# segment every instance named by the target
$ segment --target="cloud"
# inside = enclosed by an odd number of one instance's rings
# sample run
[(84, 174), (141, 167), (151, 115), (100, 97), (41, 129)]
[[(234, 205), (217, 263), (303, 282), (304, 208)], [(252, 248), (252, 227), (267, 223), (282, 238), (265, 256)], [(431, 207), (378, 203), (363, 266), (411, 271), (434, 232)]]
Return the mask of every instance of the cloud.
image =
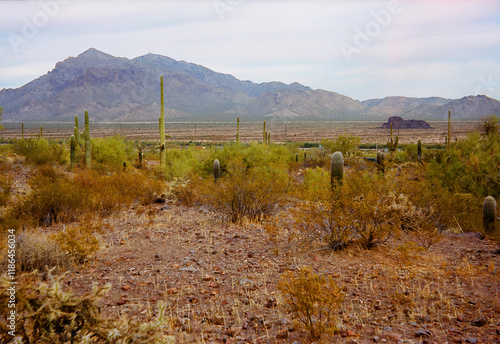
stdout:
[[(232, 74), (238, 78), (258, 82), (278, 80), (289, 83), (296, 81), (308, 86), (337, 92), (359, 99), (390, 95), (439, 96), (456, 98), (473, 93), (480, 77), (487, 78), (500, 70), (500, 24), (497, 19), (500, 12), (500, 2), (495, 0), (465, 1), (390, 1), (252, 0), (115, 1), (67, 1), (27, 43), (21, 45), (18, 53), (14, 52), (7, 38), (8, 33), (20, 33), (24, 22), (43, 10), (40, 3), (60, 0), (42, 0), (38, 1), (4, 1), (0, 3), (0, 66), (0, 87), (17, 87), (43, 74), (59, 61), (93, 47), (116, 56), (132, 58), (152, 52), (203, 65), (218, 72)], [(342, 43), (356, 47), (355, 38), (358, 33), (369, 34), (369, 42), (347, 60), (340, 47)], [(387, 11), (391, 13), (388, 23), (381, 19)], [(389, 11), (391, 6), (402, 9), (395, 14)]]

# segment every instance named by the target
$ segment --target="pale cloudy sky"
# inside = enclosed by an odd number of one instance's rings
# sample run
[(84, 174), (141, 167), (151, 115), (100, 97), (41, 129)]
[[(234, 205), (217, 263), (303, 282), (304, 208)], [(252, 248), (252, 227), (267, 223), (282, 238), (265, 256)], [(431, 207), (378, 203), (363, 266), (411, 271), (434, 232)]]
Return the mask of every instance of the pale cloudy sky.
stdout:
[(239, 79), (257, 82), (280, 81), (287, 83), (298, 82), (312, 88), (329, 90), (361, 100), (396, 95), (418, 97), (437, 96), (455, 98), (481, 93), (500, 100), (500, 1), (496, 0), (418, 0), (366, 0), (181, 0), (177, 1), (55, 0), (0, 1), (0, 88), (17, 88), (53, 69), (56, 63), (70, 56), (75, 56), (92, 47), (115, 56), (134, 58), (151, 52), (202, 65), (218, 72), (231, 74)]

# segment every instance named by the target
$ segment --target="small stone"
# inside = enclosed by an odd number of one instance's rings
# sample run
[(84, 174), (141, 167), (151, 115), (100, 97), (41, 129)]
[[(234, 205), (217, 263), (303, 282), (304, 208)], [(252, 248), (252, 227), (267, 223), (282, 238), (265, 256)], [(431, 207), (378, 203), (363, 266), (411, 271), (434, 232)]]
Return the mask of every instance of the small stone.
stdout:
[(481, 318), (477, 318), (472, 321), (471, 320), (471, 325), (478, 327), (481, 327), (487, 324), (487, 319), (484, 317), (479, 317)]
[(125, 291), (126, 291), (130, 290), (131, 286), (129, 285), (125, 285), (120, 288)]
[(194, 273), (198, 271), (198, 269), (196, 269), (196, 268), (192, 266), (187, 266), (189, 267), (184, 267), (180, 268), (180, 270), (185, 272)]
[(386, 331), (388, 332), (385, 332), (380, 336), (384, 339), (393, 341), (398, 342), (403, 340), (402, 336), (399, 334), (395, 332), (391, 331)]
[(346, 336), (347, 335), (349, 337), (356, 336), (355, 332), (351, 330), (347, 330)]
[(415, 333), (415, 337), (427, 337), (427, 338), (431, 337), (431, 332), (427, 330), (420, 330)]
[(167, 294), (171, 294), (170, 295), (178, 293), (178, 289), (174, 287), (172, 288), (167, 289)]
[(232, 337), (234, 337), (236, 336), (241, 332), (242, 328), (241, 326), (231, 326), (226, 332), (226, 334)]
[(473, 337), (469, 337), (465, 339), (465, 343), (469, 343), (473, 344), (477, 343), (478, 339)]

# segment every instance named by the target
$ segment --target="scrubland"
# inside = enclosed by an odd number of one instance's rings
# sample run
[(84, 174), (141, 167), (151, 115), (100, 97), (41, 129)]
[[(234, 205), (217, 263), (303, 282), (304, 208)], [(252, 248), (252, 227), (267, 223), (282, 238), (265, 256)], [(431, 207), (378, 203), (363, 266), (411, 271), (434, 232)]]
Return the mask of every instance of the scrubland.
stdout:
[[(500, 343), (500, 226), (484, 231), (482, 202), (486, 196), (500, 197), (500, 135), (497, 117), (490, 117), (475, 131), (451, 143), (450, 149), (423, 141), (420, 155), (416, 142), (404, 142), (393, 152), (387, 152), (382, 166), (372, 161), (377, 152), (359, 149), (362, 139), (348, 133), (320, 141), (321, 146), (305, 149), (301, 143), (230, 142), (205, 148), (168, 146), (165, 169), (160, 168), (157, 142), (135, 141), (119, 136), (92, 139), (92, 168), (85, 168), (83, 146), (78, 145), (76, 167), (69, 165), (69, 140), (14, 139), (1, 146), (0, 175), (1, 237), (0, 342), (5, 343), (413, 343)], [(15, 233), (16, 321), (15, 338), (8, 334), (8, 235)], [(344, 158), (343, 179), (331, 178), (330, 159), (339, 150)], [(216, 158), (220, 163), (220, 178), (213, 168)], [(139, 163), (138, 145), (144, 154)]]

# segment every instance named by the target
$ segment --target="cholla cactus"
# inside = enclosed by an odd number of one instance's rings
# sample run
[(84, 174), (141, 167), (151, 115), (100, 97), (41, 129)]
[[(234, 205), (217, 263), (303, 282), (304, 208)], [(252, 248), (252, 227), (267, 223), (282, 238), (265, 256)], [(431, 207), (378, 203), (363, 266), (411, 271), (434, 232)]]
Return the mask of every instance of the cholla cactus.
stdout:
[(331, 186), (334, 187), (338, 182), (338, 185), (342, 185), (344, 172), (344, 162), (342, 153), (337, 151), (337, 152), (333, 153), (331, 161), (330, 171), (331, 173)]
[(484, 199), (483, 204), (483, 227), (485, 232), (490, 233), (494, 232), (495, 230), (496, 212), (496, 200), (492, 196), (488, 196)]
[(213, 165), (213, 171), (214, 179), (217, 183), (217, 181), (220, 177), (220, 164), (218, 159), (215, 159)]

